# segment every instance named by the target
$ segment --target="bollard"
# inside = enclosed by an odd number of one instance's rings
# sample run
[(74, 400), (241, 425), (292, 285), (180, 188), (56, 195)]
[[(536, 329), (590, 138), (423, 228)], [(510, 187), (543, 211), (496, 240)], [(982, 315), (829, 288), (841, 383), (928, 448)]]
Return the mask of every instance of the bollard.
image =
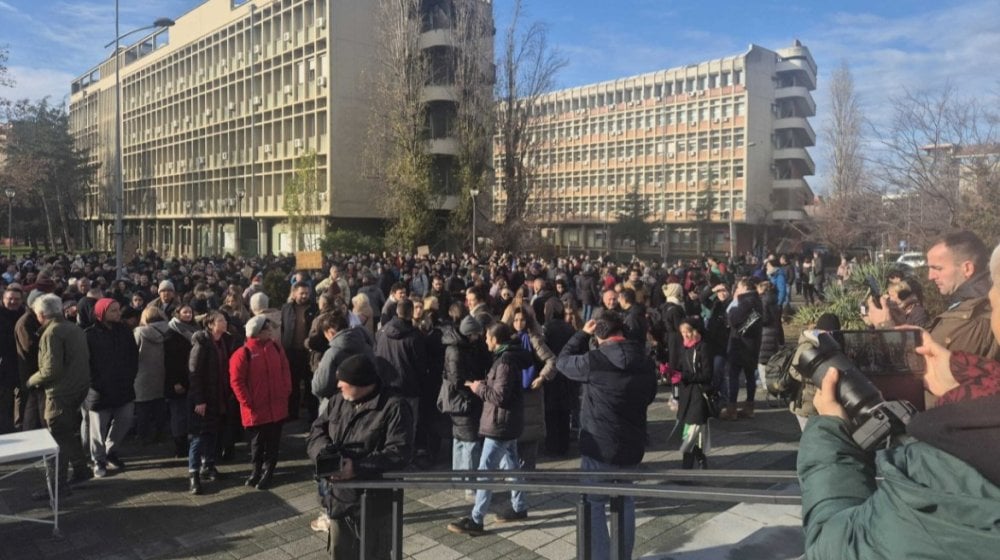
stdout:
[(581, 494), (577, 507), (578, 512), (577, 517), (577, 558), (583, 560), (592, 560), (591, 541), (590, 534), (592, 513), (590, 504), (585, 494)]

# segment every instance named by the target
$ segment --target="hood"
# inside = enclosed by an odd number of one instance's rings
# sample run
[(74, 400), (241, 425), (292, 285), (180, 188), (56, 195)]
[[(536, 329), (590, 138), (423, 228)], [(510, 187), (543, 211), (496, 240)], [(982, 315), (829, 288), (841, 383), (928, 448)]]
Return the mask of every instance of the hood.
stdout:
[(164, 321), (158, 321), (145, 326), (138, 327), (136, 331), (141, 339), (150, 343), (159, 344), (163, 342), (171, 330), (168, 322)]
[(412, 335), (416, 329), (413, 325), (397, 317), (394, 318), (381, 329), (389, 338), (396, 339), (402, 339)]
[(907, 427), (907, 432), (915, 438), (931, 445), (956, 457), (967, 463), (995, 485), (1000, 486), (1000, 446), (986, 443), (1000, 441), (1000, 394), (989, 397), (960, 401), (939, 406), (921, 413), (914, 417)]
[(627, 370), (632, 369), (645, 361), (647, 357), (642, 346), (636, 342), (628, 340), (605, 342), (597, 348), (609, 361), (613, 365), (617, 368), (623, 370)]
[(441, 327), (442, 339), (442, 344), (446, 346), (451, 346), (465, 344), (468, 342), (453, 325), (444, 325)]
[(534, 361), (532, 353), (516, 345), (516, 343), (512, 343), (504, 350), (496, 356), (497, 360), (502, 359), (509, 363), (514, 369), (519, 370), (528, 368), (534, 365)]
[(337, 333), (330, 342), (330, 348), (345, 351), (347, 355), (370, 353), (372, 350), (364, 333), (361, 328), (350, 328)]
[(168, 325), (170, 330), (184, 337), (190, 343), (193, 335), (200, 330), (198, 326), (194, 324), (184, 323), (175, 317), (171, 319)]

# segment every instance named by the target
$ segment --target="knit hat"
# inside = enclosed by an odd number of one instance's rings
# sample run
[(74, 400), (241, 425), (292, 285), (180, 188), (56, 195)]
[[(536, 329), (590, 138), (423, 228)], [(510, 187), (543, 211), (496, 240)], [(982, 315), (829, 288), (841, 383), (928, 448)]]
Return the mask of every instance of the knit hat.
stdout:
[(262, 292), (254, 293), (250, 298), (250, 309), (255, 314), (262, 312), (268, 308), (269, 302), (268, 296)]
[(666, 299), (675, 303), (679, 303), (683, 293), (683, 287), (678, 283), (668, 283), (663, 285), (662, 291)]
[(167, 280), (162, 280), (158, 286), (158, 292), (167, 291), (175, 291), (174, 285), (171, 281)]
[(115, 303), (115, 300), (111, 298), (101, 298), (96, 302), (94, 309), (94, 315), (97, 321), (103, 321), (105, 313), (111, 304)]
[(463, 318), (460, 323), (459, 330), (460, 334), (467, 337), (474, 335), (482, 335), (483, 331), (483, 327), (479, 321), (470, 315)]
[(257, 337), (264, 328), (269, 328), (270, 326), (269, 320), (263, 316), (257, 316), (252, 318), (246, 323), (245, 332), (247, 338), (252, 338)]
[(72, 299), (68, 299), (63, 302), (63, 310), (66, 311), (72, 308), (74, 308), (78, 306), (78, 302), (77, 301)]
[(815, 326), (816, 330), (827, 331), (836, 331), (841, 329), (841, 324), (839, 319), (834, 313), (823, 313), (818, 319)]
[(341, 363), (336, 372), (336, 379), (354, 386), (362, 387), (367, 386), (374, 385), (378, 382), (378, 378), (375, 365), (370, 359), (363, 354), (357, 354), (347, 358)]

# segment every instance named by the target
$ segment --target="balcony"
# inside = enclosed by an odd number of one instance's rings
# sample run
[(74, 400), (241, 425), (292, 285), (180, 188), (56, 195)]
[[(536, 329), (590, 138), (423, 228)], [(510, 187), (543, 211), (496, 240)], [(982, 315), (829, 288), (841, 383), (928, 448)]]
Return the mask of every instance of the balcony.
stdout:
[(800, 189), (809, 190), (809, 186), (805, 179), (778, 179), (773, 182), (773, 190), (789, 190)]
[(774, 120), (774, 130), (789, 129), (803, 130), (810, 140), (809, 145), (815, 145), (816, 137), (815, 133), (807, 118), (803, 117), (787, 117)]
[(771, 219), (775, 221), (801, 221), (805, 220), (807, 216), (805, 210), (774, 210), (771, 214)]
[(457, 97), (452, 86), (425, 86), (421, 93), (421, 102), (426, 103), (434, 101), (438, 101), (457, 102)]
[(775, 70), (779, 73), (788, 72), (798, 72), (807, 77), (812, 87), (815, 87), (816, 79), (815, 72), (807, 60), (801, 59), (788, 59), (777, 62)]
[(436, 47), (454, 47), (454, 32), (450, 29), (434, 29), (425, 32), (420, 35), (418, 39), (418, 46), (421, 50)]
[(459, 152), (459, 146), (457, 140), (451, 137), (447, 137), (445, 138), (431, 139), (428, 143), (428, 153), (438, 155), (443, 155), (456, 156)]
[(776, 160), (788, 159), (793, 160), (803, 160), (808, 170), (808, 175), (813, 175), (815, 172), (815, 163), (805, 148), (795, 147), (775, 149), (773, 159)]
[(775, 91), (775, 99), (787, 99), (791, 98), (804, 100), (809, 110), (809, 115), (815, 115), (816, 105), (808, 88), (801, 86), (794, 86), (790, 87), (777, 88)]

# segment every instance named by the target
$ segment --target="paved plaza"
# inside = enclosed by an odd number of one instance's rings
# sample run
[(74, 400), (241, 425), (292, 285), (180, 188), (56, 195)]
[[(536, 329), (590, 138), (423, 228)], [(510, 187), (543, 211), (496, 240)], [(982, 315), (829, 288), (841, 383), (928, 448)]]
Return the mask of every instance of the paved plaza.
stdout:
[[(192, 496), (187, 493), (186, 460), (168, 458), (168, 445), (144, 447), (132, 442), (122, 452), (128, 469), (82, 485), (62, 505), (62, 539), (53, 539), (50, 526), (0, 519), (0, 559), (173, 559), (178, 558), (231, 559), (317, 559), (327, 557), (325, 536), (310, 531), (309, 522), (319, 511), (305, 451), (305, 425), (297, 423), (286, 426), (278, 474), (272, 491), (249, 490), (241, 484), (250, 467), (244, 462), (219, 465), (227, 479), (206, 485), (206, 495)], [(803, 551), (798, 507), (638, 499), (636, 557), (661, 560), (797, 558)], [(407, 492), (405, 505), (404, 554), (416, 560), (481, 559), (567, 559), (576, 557), (576, 496), (529, 493), (530, 515), (525, 522), (497, 525), (490, 514), (486, 519), (487, 536), (471, 537), (449, 533), (445, 524), (472, 509), (461, 490)], [(710, 467), (720, 469), (794, 469), (799, 430), (794, 419), (785, 409), (760, 402), (756, 418), (737, 422), (712, 422), (712, 450), (708, 453)], [(680, 468), (676, 440), (665, 441), (674, 423), (667, 402), (669, 392), (663, 389), (650, 409), (650, 445), (643, 467), (651, 470)], [(30, 492), (43, 488), (43, 472), (31, 469), (0, 482), (0, 512), (45, 516), (44, 502), (31, 501)], [(542, 457), (538, 468), (578, 468), (578, 459), (553, 460)]]

